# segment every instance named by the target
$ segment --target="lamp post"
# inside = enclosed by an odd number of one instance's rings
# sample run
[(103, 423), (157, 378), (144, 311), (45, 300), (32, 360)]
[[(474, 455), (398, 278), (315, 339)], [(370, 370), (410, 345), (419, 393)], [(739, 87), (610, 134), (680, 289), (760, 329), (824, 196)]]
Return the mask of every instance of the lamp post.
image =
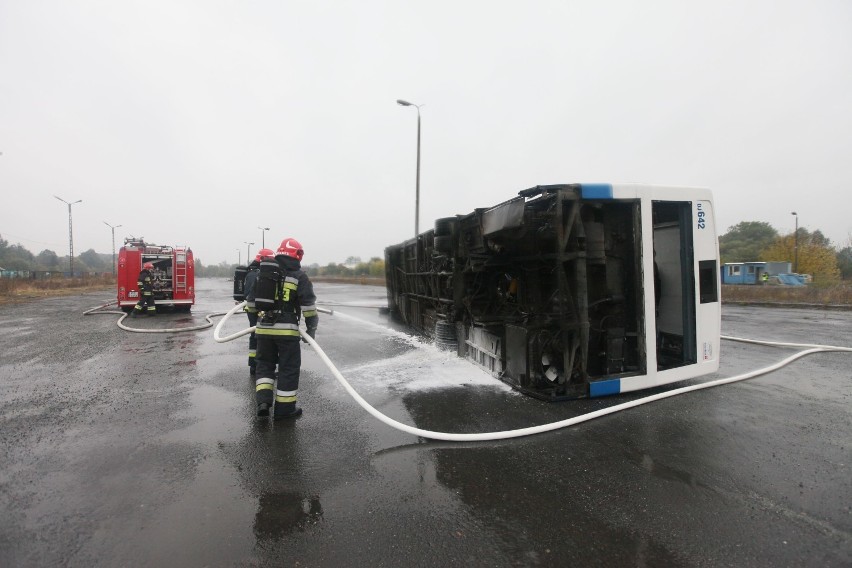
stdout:
[(246, 264), (248, 265), (249, 264), (250, 252), (250, 247), (256, 243), (252, 242), (244, 242), (247, 246), (247, 260)]
[(257, 228), (262, 230), (262, 248), (265, 248), (265, 232), (269, 230), (269, 227), (263, 227), (257, 226), (259, 227)]
[(238, 253), (238, 266), (241, 265), (241, 249), (237, 248), (239, 249), (236, 249)]
[(416, 184), (415, 215), (415, 240), (419, 234), (419, 206), (420, 184), (420, 149), (421, 129), (420, 106), (423, 106), (399, 99), (395, 102), (402, 106), (414, 106), (417, 110), (417, 149)]
[(72, 219), (72, 205), (80, 202), (83, 200), (78, 200), (73, 202), (69, 202), (55, 195), (54, 196), (55, 198), (67, 204), (68, 208), (69, 222), (69, 250), (70, 272), (70, 277), (73, 278), (73, 242)]
[(114, 226), (104, 221), (104, 224), (111, 228), (112, 236), (112, 261), (113, 275), (116, 276), (116, 269), (115, 248), (115, 241), (114, 234), (116, 228), (122, 227), (122, 225), (118, 225)]
[(795, 217), (794, 247), (794, 273), (798, 274), (798, 216), (796, 211), (790, 213)]

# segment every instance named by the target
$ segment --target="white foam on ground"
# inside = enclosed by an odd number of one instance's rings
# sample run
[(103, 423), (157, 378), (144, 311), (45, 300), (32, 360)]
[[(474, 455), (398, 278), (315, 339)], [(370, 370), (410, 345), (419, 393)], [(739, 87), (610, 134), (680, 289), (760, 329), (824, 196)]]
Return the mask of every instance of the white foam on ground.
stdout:
[(416, 391), (431, 390), (473, 385), (509, 392), (515, 392), (507, 385), (473, 363), (457, 356), (454, 352), (441, 350), (430, 343), (408, 334), (346, 314), (335, 312), (335, 316), (339, 315), (363, 325), (369, 326), (385, 335), (401, 340), (415, 348), (397, 356), (373, 361), (341, 370), (344, 376), (353, 383), (376, 385), (397, 390)]

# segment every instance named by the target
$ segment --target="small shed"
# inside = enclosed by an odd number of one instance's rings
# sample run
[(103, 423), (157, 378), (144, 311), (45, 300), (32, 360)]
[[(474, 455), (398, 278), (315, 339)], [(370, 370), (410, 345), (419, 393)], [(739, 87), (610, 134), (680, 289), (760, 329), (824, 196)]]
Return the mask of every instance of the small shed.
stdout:
[(738, 263), (727, 263), (723, 265), (722, 276), (722, 284), (757, 284), (760, 280), (760, 276), (765, 270), (765, 263), (761, 262), (742, 262)]
[(787, 262), (770, 261), (768, 262), (750, 262), (728, 263), (722, 264), (722, 284), (740, 284), (751, 285), (763, 283), (763, 274), (772, 277), (781, 274), (789, 273), (791, 268), (791, 263)]

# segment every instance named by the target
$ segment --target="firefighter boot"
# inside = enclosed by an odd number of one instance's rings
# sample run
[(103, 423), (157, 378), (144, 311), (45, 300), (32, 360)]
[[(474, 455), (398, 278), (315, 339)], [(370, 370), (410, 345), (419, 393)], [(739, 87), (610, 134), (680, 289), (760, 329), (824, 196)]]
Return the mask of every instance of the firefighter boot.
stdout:
[(260, 378), (255, 381), (256, 391), (257, 417), (268, 417), (273, 404), (273, 390), (274, 380), (270, 378)]
[(297, 407), (295, 402), (289, 402), (283, 403), (279, 402), (275, 404), (275, 410), (273, 420), (277, 421), (279, 420), (296, 418), (302, 415), (302, 407)]

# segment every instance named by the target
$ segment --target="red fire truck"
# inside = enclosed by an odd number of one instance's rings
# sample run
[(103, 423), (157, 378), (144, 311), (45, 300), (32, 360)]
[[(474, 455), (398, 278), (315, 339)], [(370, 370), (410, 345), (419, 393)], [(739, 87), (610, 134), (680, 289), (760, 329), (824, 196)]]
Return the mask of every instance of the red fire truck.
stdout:
[(126, 312), (130, 312), (139, 300), (140, 295), (137, 283), (137, 279), (144, 263), (150, 262), (155, 266), (152, 272), (153, 278), (155, 304), (159, 307), (168, 307), (182, 311), (190, 311), (195, 299), (193, 253), (189, 247), (159, 246), (144, 242), (142, 238), (126, 238), (119, 252), (117, 278), (117, 298), (119, 306)]

